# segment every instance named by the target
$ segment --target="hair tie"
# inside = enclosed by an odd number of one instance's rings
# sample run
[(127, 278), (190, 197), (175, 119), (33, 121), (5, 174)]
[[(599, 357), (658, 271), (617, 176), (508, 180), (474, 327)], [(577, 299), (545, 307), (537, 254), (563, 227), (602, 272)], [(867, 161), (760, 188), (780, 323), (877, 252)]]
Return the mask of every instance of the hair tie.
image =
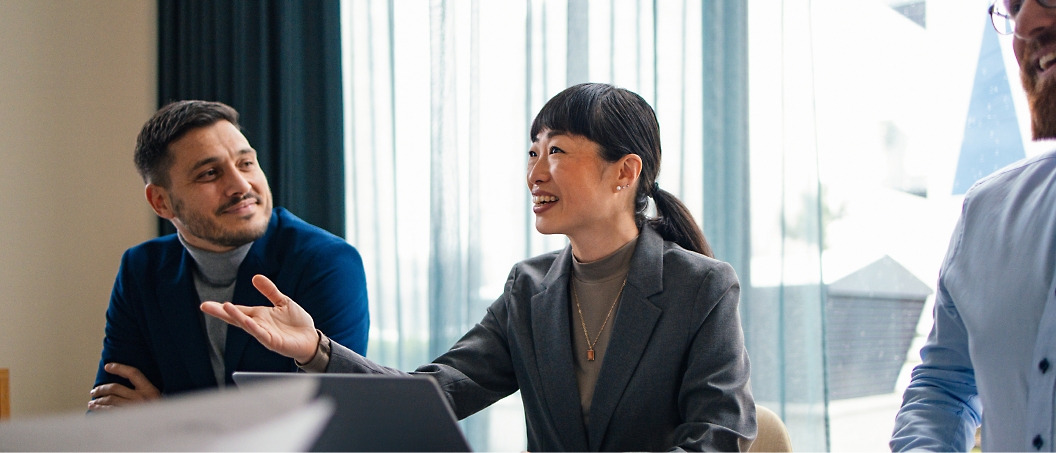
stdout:
[(654, 182), (653, 189), (653, 194), (656, 194), (660, 189), (658, 182)]

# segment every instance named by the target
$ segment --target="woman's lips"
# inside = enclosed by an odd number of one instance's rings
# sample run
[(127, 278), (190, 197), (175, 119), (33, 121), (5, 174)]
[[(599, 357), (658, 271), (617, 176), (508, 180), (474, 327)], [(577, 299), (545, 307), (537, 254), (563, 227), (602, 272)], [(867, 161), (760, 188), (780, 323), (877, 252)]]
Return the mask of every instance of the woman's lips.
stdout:
[(559, 198), (553, 195), (542, 194), (532, 196), (533, 208), (533, 213), (539, 214), (551, 208), (554, 204), (558, 202)]

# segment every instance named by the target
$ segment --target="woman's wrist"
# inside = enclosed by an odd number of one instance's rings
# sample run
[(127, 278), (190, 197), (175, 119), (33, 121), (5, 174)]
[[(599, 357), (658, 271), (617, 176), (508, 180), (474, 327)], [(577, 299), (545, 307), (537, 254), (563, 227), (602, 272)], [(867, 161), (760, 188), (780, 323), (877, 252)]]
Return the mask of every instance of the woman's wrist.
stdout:
[(311, 356), (306, 360), (295, 359), (296, 365), (303, 370), (309, 372), (317, 372), (321, 373), (325, 371), (330, 359), (330, 339), (317, 329), (316, 329), (318, 340)]

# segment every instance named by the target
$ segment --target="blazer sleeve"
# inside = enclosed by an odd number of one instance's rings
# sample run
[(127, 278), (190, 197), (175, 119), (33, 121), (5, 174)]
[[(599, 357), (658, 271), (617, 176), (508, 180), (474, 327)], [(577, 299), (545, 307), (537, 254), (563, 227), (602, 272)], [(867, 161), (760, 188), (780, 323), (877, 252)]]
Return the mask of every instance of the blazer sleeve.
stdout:
[[(509, 281), (504, 295), (489, 307), (483, 319), (468, 332), (447, 352), (428, 364), (422, 366), (410, 374), (430, 376), (440, 385), (458, 419), (462, 419), (517, 391), (518, 386), (506, 336), (507, 302), (510, 291)], [(340, 372), (402, 375), (409, 374), (379, 365), (335, 343), (331, 343), (331, 358), (326, 373)]]
[(705, 277), (697, 293), (697, 307), (712, 307), (698, 319), (702, 319), (692, 339), (687, 366), (678, 397), (683, 423), (676, 428), (674, 435), (676, 449), (691, 451), (737, 451), (748, 446), (756, 435), (756, 422), (755, 405), (749, 384), (750, 366), (738, 312), (739, 284), (733, 268), (726, 263), (722, 263)]
[(134, 387), (127, 379), (106, 372), (103, 367), (106, 363), (115, 362), (131, 366), (140, 370), (148, 380), (164, 394), (164, 383), (161, 378), (161, 372), (149, 347), (150, 341), (143, 329), (143, 315), (135, 281), (134, 270), (137, 266), (130, 251), (126, 251), (122, 258), (121, 265), (113, 287), (109, 306), (106, 313), (106, 323), (102, 354), (99, 362), (95, 384), (117, 383), (130, 387)]
[(361, 256), (355, 248), (342, 241), (334, 240), (318, 248), (303, 261), (303, 268), (298, 285), (299, 291), (293, 298), (301, 302), (314, 319), (318, 329), (336, 342), (349, 348), (361, 355), (366, 355), (369, 329), (369, 317), (366, 278)]

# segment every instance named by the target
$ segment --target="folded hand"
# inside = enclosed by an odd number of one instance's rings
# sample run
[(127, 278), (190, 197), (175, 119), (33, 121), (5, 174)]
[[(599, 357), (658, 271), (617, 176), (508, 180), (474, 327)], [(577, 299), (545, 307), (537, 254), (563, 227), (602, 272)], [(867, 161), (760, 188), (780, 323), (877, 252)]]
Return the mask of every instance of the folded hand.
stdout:
[(117, 383), (104, 384), (94, 387), (90, 392), (91, 399), (88, 404), (89, 411), (100, 411), (107, 410), (117, 407), (156, 399), (161, 396), (157, 389), (137, 368), (127, 365), (116, 363), (107, 363), (104, 367), (105, 371), (111, 374), (123, 377), (129, 380), (133, 386), (133, 389)]

